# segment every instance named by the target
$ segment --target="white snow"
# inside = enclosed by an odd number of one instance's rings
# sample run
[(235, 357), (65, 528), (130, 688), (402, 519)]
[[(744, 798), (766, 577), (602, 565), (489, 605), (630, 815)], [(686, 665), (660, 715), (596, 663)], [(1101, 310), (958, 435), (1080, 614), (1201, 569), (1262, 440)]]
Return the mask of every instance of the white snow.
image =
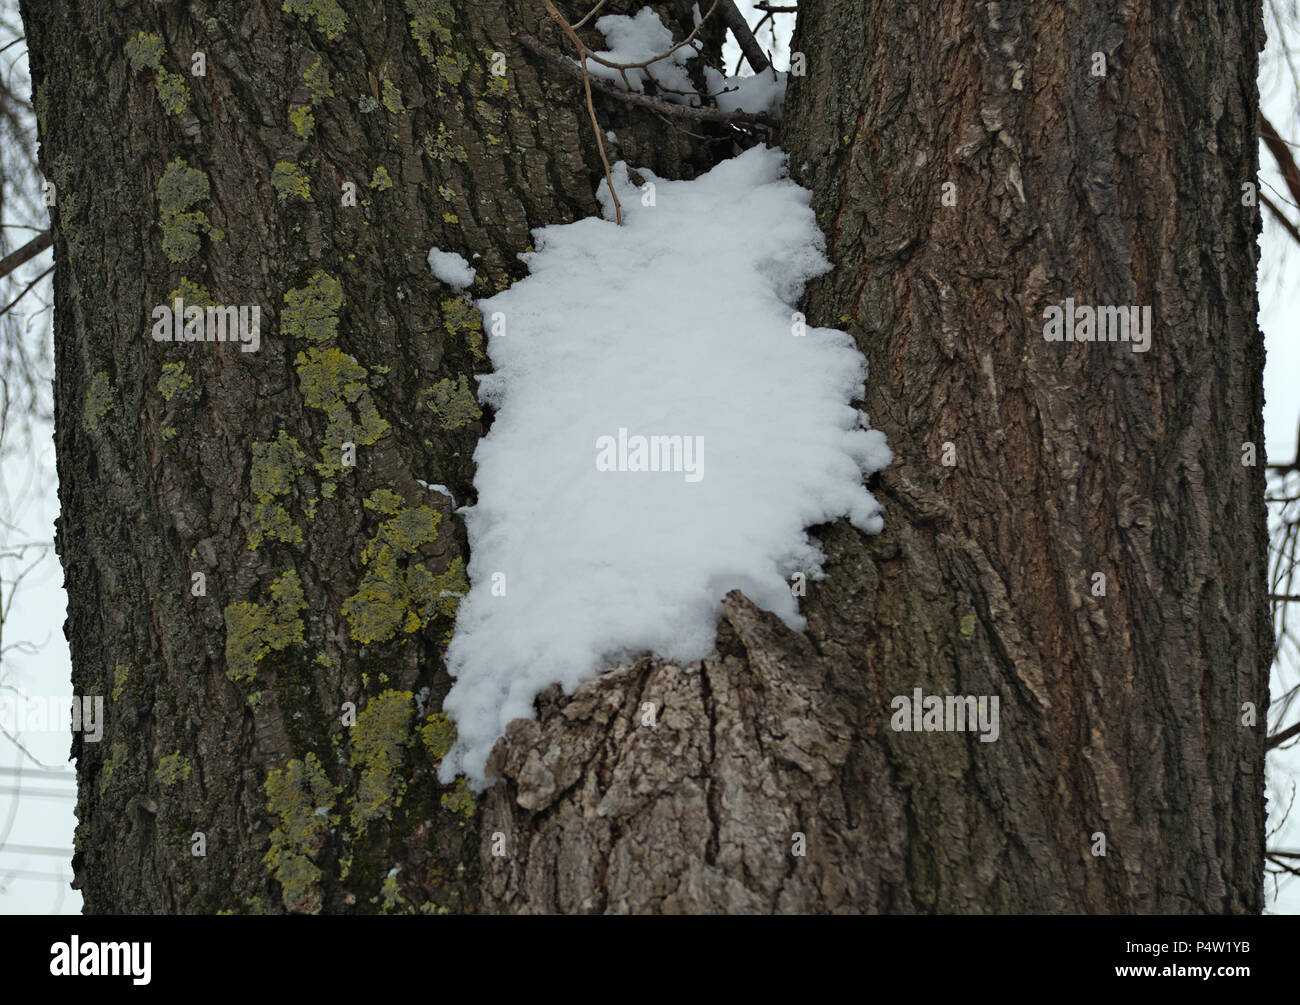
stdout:
[(436, 492), (452, 499), (454, 505), (455, 503), (454, 496), (447, 486), (439, 484), (433, 484), (419, 479), (415, 479), (416, 483), (428, 491)]
[(787, 73), (770, 70), (747, 76), (725, 76), (713, 67), (706, 67), (704, 72), (706, 81), (719, 109), (726, 112), (742, 110), (752, 113), (767, 113), (775, 117), (780, 117), (787, 84)]
[[(492, 428), (476, 449), (478, 505), (464, 508), (471, 548), (469, 593), (461, 603), (447, 661), (456, 681), (445, 702), (460, 738), (440, 769), (445, 782), (464, 771), (476, 789), (486, 785), (485, 758), (510, 719), (533, 716), (533, 697), (556, 681), (568, 692), (613, 662), (649, 651), (676, 662), (697, 659), (711, 651), (723, 595), (735, 587), (797, 629), (804, 624), (786, 578), (798, 571), (817, 578), (822, 556), (805, 529), (846, 516), (863, 532), (882, 529), (881, 510), (862, 480), (892, 459), (883, 436), (849, 402), (862, 394), (866, 363), (847, 334), (809, 326), (800, 338), (791, 317), (806, 280), (830, 270), (806, 191), (787, 178), (784, 154), (758, 146), (689, 183), (640, 173), (656, 185), (655, 205), (645, 206), (622, 161), (613, 169), (626, 226), (615, 226), (608, 189), (599, 191), (606, 215), (535, 231), (536, 252), (522, 256), (532, 274), (479, 306), (486, 317), (499, 310), (509, 318), (508, 334), (488, 340), (494, 371), (480, 381), (480, 398), (497, 409)], [(607, 470), (620, 438), (680, 435), (693, 450), (675, 470)]]
[(435, 277), (457, 290), (465, 289), (474, 282), (475, 274), (473, 269), (462, 255), (455, 252), (446, 252), (434, 247), (428, 252), (428, 263)]

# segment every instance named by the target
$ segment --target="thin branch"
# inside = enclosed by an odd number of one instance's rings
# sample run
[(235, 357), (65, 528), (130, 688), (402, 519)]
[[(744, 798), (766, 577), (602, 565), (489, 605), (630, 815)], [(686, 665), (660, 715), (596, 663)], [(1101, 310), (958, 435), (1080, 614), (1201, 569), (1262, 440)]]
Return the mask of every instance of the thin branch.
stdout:
[(1276, 875), (1282, 872), (1295, 876), (1300, 877), (1300, 870), (1283, 862), (1280, 857), (1269, 852), (1266, 857), (1272, 861), (1279, 869), (1271, 871), (1271, 874)]
[(0, 316), (2, 316), (10, 310), (29, 292), (39, 284), (42, 279), (51, 274), (55, 270), (52, 265), (34, 279), (8, 304), (0, 309)]
[(1261, 191), (1260, 199), (1271, 212), (1276, 220), (1296, 242), (1300, 244), (1300, 231), (1285, 215), (1280, 208), (1269, 198), (1267, 194)]
[(10, 733), (2, 727), (0, 727), (0, 736), (2, 736), (35, 764), (39, 765), (43, 769), (51, 770), (52, 766), (45, 763), (35, 756), (17, 737), (17, 735)]
[[(754, 25), (753, 30), (755, 35), (772, 16), (770, 12), (764, 14), (762, 18)], [(745, 56), (743, 52), (737, 60), (732, 76), (736, 76), (739, 74), (741, 65), (745, 60)]]
[(1279, 733), (1267, 738), (1265, 742), (1265, 750), (1268, 751), (1300, 733), (1300, 721)]
[(3, 278), (51, 246), (52, 242), (52, 233), (47, 228), (21, 247), (0, 260), (0, 278)]
[(614, 188), (611, 170), (605, 148), (603, 135), (594, 108), (590, 78), (587, 70), (585, 45), (573, 29), (549, 0), (542, 0), (549, 14), (562, 28), (578, 49), (579, 58), (587, 105), (599, 152), (604, 168), (606, 182), (615, 208), (617, 225), (622, 226), (621, 206)]
[(575, 31), (581, 28), (604, 7), (607, 0), (601, 0), (579, 21), (573, 25)]
[(1261, 112), (1258, 117), (1260, 136), (1276, 161), (1284, 181), (1294, 200), (1300, 204), (1300, 168), (1298, 168), (1290, 150), (1271, 123)]
[(756, 74), (764, 72), (770, 67), (770, 63), (759, 45), (744, 16), (740, 13), (733, 0), (721, 0), (721, 16), (725, 24), (732, 32), (739, 46)]

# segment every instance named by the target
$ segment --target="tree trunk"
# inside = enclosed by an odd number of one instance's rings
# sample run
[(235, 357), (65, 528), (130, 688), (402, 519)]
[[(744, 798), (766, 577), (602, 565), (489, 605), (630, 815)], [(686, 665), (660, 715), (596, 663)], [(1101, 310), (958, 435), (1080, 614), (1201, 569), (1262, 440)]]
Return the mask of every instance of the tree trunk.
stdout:
[[(530, 228), (594, 215), (601, 167), (580, 89), (512, 44), (512, 28), (564, 43), (532, 0), (462, 5), (443, 1), (125, 4), (104, 0), (41, 0), (24, 6), (46, 177), (55, 185), (57, 425), (62, 510), (57, 537), (69, 594), (68, 628), (76, 693), (107, 696), (107, 730), (99, 744), (73, 738), (80, 786), (75, 868), (87, 912), (474, 911), (480, 899), (476, 802), (464, 788), (440, 789), (433, 776), (449, 730), (437, 710), (450, 683), (441, 660), (453, 613), (439, 594), (463, 582), (464, 531), (449, 498), (416, 482), (447, 486), (458, 504), (473, 500), (471, 455), (483, 427), (468, 375), (486, 369), (479, 312), (432, 276), (425, 255), (433, 245), (474, 262), (476, 296), (493, 293), (526, 273), (515, 257), (530, 244)], [(154, 342), (150, 312), (176, 292), (191, 302), (260, 306), (264, 320), (258, 352), (227, 344)], [(602, 128), (618, 132), (620, 154), (667, 176), (689, 176), (710, 165), (709, 147), (647, 115), (602, 106)], [(677, 4), (668, 23), (689, 30), (691, 5)], [(504, 76), (492, 75), (492, 53), (505, 53)], [(355, 468), (345, 465), (343, 443), (355, 443)], [(207, 75), (191, 75), (200, 51)]]
[[(809, 321), (849, 329), (872, 364), (864, 408), (898, 456), (879, 479), (887, 530), (869, 539), (843, 523), (820, 529), (829, 577), (809, 585), (803, 634), (730, 593), (713, 655), (687, 667), (648, 658), (539, 701), (539, 720), (514, 722), (489, 763), (502, 780), (479, 800), (432, 778), (450, 729), (437, 711), (449, 682), (441, 661), (467, 546), (450, 501), (417, 478), (472, 502), (472, 448), (484, 428), (466, 378), (485, 367), (476, 312), (429, 274), (431, 245), (472, 258), (479, 297), (518, 279), (530, 228), (592, 214), (600, 165), (580, 87), (511, 42), (511, 27), (564, 44), (533, 2), (279, 3), (129, 10), (108, 0), (24, 3), (46, 175), (56, 186), (56, 398), (64, 560), (76, 692), (111, 696), (104, 741), (73, 740), (80, 782), (76, 869), (88, 911), (1258, 911), (1262, 905), (1264, 728), (1270, 656), (1262, 463), (1243, 464), (1243, 443), (1262, 457), (1262, 342), (1255, 324), (1255, 206), (1242, 206), (1242, 184), (1254, 181), (1258, 5), (1214, 4), (1197, 22), (1167, 3), (934, 5), (804, 0), (794, 45), (809, 67), (791, 86), (782, 133), (796, 178), (809, 186), (836, 270), (807, 291)], [(200, 286), (217, 303), (262, 306), (262, 348), (151, 340), (150, 310)], [(600, 98), (601, 128), (618, 132), (617, 156), (673, 178), (703, 171), (722, 147)], [(1044, 309), (1070, 297), (1080, 304), (1153, 306), (1152, 348), (1044, 341)], [(895, 732), (892, 700), (923, 693), (1000, 697), (997, 742), (966, 732)], [(691, 4), (658, 5), (681, 38)], [(491, 76), (492, 52), (505, 53), (506, 77)]]

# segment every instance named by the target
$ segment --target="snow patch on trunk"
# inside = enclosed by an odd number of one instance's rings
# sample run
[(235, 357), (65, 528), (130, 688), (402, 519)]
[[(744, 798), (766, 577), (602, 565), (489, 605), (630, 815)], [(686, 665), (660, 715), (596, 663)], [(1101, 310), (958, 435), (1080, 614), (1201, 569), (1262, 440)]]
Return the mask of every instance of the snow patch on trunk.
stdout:
[(463, 290), (474, 282), (475, 274), (474, 269), (462, 256), (455, 252), (443, 251), (434, 246), (429, 252), (427, 258), (431, 270), (436, 278), (457, 290)]
[[(710, 652), (724, 594), (735, 587), (797, 629), (804, 624), (787, 578), (798, 572), (817, 578), (823, 557), (805, 529), (843, 517), (867, 533), (882, 530), (881, 508), (862, 481), (892, 460), (884, 439), (849, 402), (862, 395), (866, 363), (847, 333), (811, 326), (801, 336), (793, 308), (807, 280), (830, 270), (807, 192), (787, 177), (783, 153), (759, 146), (686, 183), (655, 179), (653, 201), (629, 181), (623, 162), (613, 170), (626, 226), (594, 218), (536, 230), (529, 277), (478, 305), (485, 315), (504, 313), (508, 332), (488, 340), (494, 372), (480, 378), (479, 398), (497, 410), (492, 428), (476, 449), (478, 504), (465, 510), (470, 546), (470, 590), (460, 607), (447, 661), (456, 681), (445, 702), (460, 738), (440, 769), (444, 782), (463, 771), (476, 789), (486, 786), (485, 759), (509, 720), (532, 716), (535, 695), (557, 681), (568, 693), (611, 663), (649, 651), (685, 663)], [(606, 218), (613, 216), (608, 189), (601, 188)]]

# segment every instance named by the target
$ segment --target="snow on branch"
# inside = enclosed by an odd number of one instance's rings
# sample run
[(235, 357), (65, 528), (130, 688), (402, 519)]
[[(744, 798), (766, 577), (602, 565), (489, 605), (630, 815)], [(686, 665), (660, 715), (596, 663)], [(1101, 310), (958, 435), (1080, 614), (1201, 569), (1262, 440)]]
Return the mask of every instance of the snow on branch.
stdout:
[[(636, 91), (625, 91), (603, 78), (593, 78), (593, 87), (602, 94), (629, 105), (644, 108), (662, 115), (698, 123), (713, 122), (758, 126), (770, 129), (777, 127), (779, 119), (764, 112), (727, 111), (717, 107), (683, 105)], [(529, 34), (519, 30), (514, 37), (519, 43), (574, 79), (581, 80), (583, 75), (582, 67), (573, 60)]]
[[(616, 223), (622, 225), (622, 209), (612, 183), (610, 165), (592, 97), (593, 89), (631, 105), (648, 109), (664, 116), (702, 122), (710, 121), (774, 127), (784, 95), (785, 75), (773, 71), (731, 0), (714, 0), (707, 13), (698, 17), (693, 30), (677, 43), (652, 8), (644, 7), (635, 16), (607, 15), (594, 23), (613, 48), (605, 53), (592, 50), (577, 33), (604, 5), (602, 0), (575, 25), (569, 23), (550, 0), (541, 3), (572, 45), (578, 57), (573, 60), (528, 33), (517, 31), (512, 34), (522, 45), (583, 84), (589, 114), (614, 206)], [(705, 67), (704, 76), (714, 93), (700, 94), (694, 87), (684, 64), (701, 52), (695, 37), (711, 16), (720, 11), (758, 73), (748, 78), (727, 77), (713, 67)], [(661, 94), (644, 94), (645, 81), (650, 80)], [(716, 99), (714, 107), (704, 106), (705, 99)]]

